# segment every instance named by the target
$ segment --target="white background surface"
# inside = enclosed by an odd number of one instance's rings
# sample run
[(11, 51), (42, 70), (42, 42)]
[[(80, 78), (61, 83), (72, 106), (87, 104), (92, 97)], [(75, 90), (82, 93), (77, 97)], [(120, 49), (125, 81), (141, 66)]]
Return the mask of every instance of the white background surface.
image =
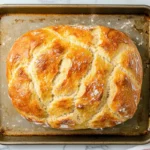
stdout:
[(19, 0), (0, 0), (0, 3), (3, 4), (40, 4), (44, 3), (55, 4), (141, 4), (150, 5), (150, 0), (21, 0), (23, 1)]
[[(27, 150), (25, 149), (32, 150), (150, 150), (150, 144), (148, 144), (146, 145), (137, 146), (133, 145), (17, 145), (8, 146), (6, 145), (0, 145), (0, 150), (2, 149), (3, 150)], [(49, 4), (47, 3), (52, 4), (139, 4), (150, 5), (150, 0), (25, 0), (19, 1), (21, 0), (0, 0), (0, 4)]]

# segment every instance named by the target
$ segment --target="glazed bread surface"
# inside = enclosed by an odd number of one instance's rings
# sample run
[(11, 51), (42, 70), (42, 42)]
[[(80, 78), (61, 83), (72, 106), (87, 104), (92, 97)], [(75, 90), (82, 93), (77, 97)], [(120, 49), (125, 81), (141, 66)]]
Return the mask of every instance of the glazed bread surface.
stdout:
[(130, 38), (122, 32), (107, 27), (101, 26), (90, 27), (82, 26), (73, 26), (62, 25), (58, 26), (52, 26), (31, 31), (26, 33), (15, 41), (8, 55), (6, 64), (7, 68), (8, 91), (13, 104), (19, 113), (27, 119), (31, 121), (49, 125), (50, 127), (60, 129), (84, 129), (89, 128), (93, 129), (111, 127), (120, 124), (133, 117), (137, 109), (140, 98), (143, 72), (142, 71), (142, 64), (140, 55), (136, 47)]

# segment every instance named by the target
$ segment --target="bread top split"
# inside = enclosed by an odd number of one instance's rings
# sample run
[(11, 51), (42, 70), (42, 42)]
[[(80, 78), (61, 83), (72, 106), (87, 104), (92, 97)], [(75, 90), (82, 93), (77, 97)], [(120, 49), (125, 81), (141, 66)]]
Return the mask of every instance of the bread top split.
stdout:
[(13, 104), (19, 113), (27, 119), (31, 121), (46, 124), (53, 128), (64, 129), (84, 129), (89, 128), (93, 129), (111, 127), (120, 124), (129, 119), (132, 118), (137, 108), (140, 98), (143, 72), (142, 69), (142, 64), (140, 55), (136, 47), (130, 38), (122, 32), (107, 27), (101, 26), (90, 27), (82, 26), (73, 26), (61, 25), (59, 26), (52, 26), (31, 31), (26, 33), (15, 41), (8, 55), (6, 64), (7, 68), (8, 91)]

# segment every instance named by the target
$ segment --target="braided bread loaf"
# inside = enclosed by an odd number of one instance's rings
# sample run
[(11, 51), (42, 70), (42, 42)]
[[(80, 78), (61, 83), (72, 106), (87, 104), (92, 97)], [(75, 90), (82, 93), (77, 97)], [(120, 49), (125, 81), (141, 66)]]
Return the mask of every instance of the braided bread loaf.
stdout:
[(143, 73), (141, 59), (138, 50), (132, 41), (122, 32), (102, 26), (91, 27), (79, 26), (69, 26), (63, 25), (61, 26), (53, 26), (31, 31), (25, 34), (16, 40), (7, 58), (7, 69), (8, 91), (13, 104), (21, 115), (31, 121), (46, 124), (53, 128), (70, 129), (101, 128), (112, 127), (125, 121), (133, 117), (140, 99), (141, 86)]

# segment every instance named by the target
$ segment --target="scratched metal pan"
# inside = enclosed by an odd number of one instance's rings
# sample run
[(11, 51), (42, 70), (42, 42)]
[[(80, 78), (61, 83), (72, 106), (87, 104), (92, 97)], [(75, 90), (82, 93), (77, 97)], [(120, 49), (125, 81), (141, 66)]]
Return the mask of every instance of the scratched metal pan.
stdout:
[[(0, 75), (0, 144), (142, 144), (150, 142), (150, 132), (148, 132), (149, 107), (150, 87), (149, 49), (149, 30), (150, 8), (149, 6), (141, 6), (107, 5), (1, 5), (0, 8)], [(102, 25), (114, 28), (124, 32), (131, 37), (137, 46), (142, 58), (144, 73), (141, 100), (138, 109), (134, 117), (126, 122), (113, 128), (109, 128), (102, 130), (95, 130), (87, 129), (89, 130), (66, 131), (48, 128), (29, 122), (24, 119), (17, 113), (8, 97), (7, 89), (7, 85), (5, 73), (5, 65), (6, 57), (14, 41), (21, 35), (27, 31), (52, 25), (57, 25), (59, 24), (82, 25), (93, 26)]]

